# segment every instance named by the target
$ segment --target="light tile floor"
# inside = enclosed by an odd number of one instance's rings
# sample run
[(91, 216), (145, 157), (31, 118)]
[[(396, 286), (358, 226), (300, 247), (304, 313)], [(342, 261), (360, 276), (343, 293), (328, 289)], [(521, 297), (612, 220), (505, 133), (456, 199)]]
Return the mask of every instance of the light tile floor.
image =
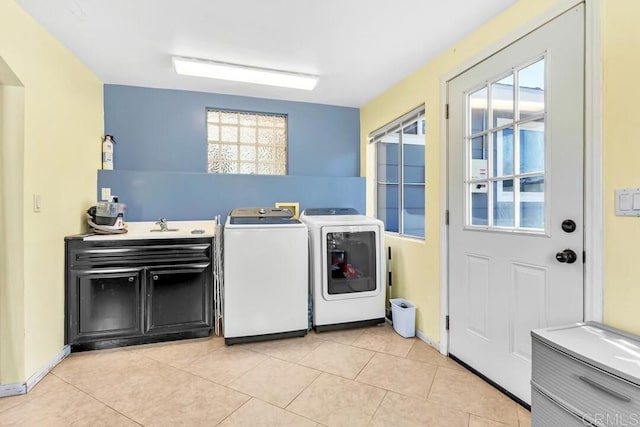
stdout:
[(529, 412), (462, 367), (420, 340), (403, 338), (386, 326), (320, 333), (313, 332), (302, 338), (225, 346), (222, 338), (217, 337), (73, 354), (63, 361), (28, 394), (0, 399), (0, 425), (41, 426), (215, 426), (419, 426), (476, 427), (507, 426), (522, 427), (531, 425)]

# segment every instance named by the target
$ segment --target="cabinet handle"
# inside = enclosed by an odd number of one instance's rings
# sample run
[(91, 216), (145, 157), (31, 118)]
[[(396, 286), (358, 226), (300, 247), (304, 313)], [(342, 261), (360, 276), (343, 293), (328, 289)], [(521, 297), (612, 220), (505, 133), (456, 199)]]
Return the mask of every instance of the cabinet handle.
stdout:
[(598, 389), (620, 400), (627, 402), (631, 402), (631, 399), (627, 396), (611, 389), (587, 377), (583, 376), (579, 376), (579, 379), (593, 387)]
[(133, 277), (129, 277), (128, 280), (130, 282), (134, 282), (135, 278)]
[(153, 275), (152, 278), (154, 281), (157, 280), (158, 280), (158, 275)]

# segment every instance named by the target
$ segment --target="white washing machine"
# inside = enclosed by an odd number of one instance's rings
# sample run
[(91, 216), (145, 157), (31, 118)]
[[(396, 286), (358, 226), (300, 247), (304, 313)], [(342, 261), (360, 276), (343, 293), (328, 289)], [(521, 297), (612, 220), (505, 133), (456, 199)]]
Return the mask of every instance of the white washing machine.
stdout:
[(313, 310), (313, 324), (317, 331), (355, 327), (382, 323), (385, 319), (385, 303), (386, 293), (384, 285), (384, 226), (380, 220), (359, 214), (354, 208), (322, 208), (320, 209), (306, 209), (299, 218), (309, 227), (310, 245), (310, 275)]
[(306, 225), (293, 218), (290, 210), (269, 208), (243, 208), (232, 210), (225, 223), (223, 248), (224, 264), (224, 278), (223, 329), (226, 344), (245, 342), (306, 335), (308, 327), (308, 233)]

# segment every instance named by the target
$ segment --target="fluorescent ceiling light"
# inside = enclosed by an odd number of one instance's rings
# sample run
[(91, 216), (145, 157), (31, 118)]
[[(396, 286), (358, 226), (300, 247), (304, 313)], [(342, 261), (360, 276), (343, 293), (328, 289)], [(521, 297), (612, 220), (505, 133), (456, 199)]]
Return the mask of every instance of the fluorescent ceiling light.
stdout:
[(292, 88), (299, 89), (312, 90), (315, 86), (319, 77), (311, 75), (254, 67), (199, 59), (179, 57), (173, 56), (172, 60), (177, 73), (183, 75), (202, 77), (234, 81)]

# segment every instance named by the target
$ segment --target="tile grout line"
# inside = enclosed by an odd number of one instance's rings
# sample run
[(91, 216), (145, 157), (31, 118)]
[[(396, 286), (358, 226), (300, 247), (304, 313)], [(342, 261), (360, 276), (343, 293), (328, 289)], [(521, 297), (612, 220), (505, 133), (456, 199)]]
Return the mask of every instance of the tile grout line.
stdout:
[[(432, 383), (430, 386), (429, 391), (427, 394), (427, 396), (426, 400), (429, 401), (431, 392), (432, 392), (433, 388), (433, 384), (434, 384), (436, 380), (436, 376), (437, 376), (440, 369), (440, 366), (437, 366), (437, 368), (433, 378)], [(436, 403), (438, 402), (434, 402), (432, 403)]]
[(316, 423), (319, 425), (323, 423), (316, 420), (312, 419), (288, 409), (291, 404), (306, 390), (314, 383), (319, 379), (321, 375), (326, 372), (317, 370), (315, 370), (321, 373), (310, 383), (305, 387), (283, 408), (281, 408), (289, 413), (297, 415)]
[(385, 392), (380, 401), (376, 407), (376, 408), (367, 424), (368, 425), (370, 425), (373, 421), (377, 413), (383, 402), (386, 398), (389, 392), (388, 390), (384, 390)]
[(140, 426), (144, 426), (141, 423), (124, 414), (105, 402), (88, 392), (60, 377), (51, 371), (50, 374), (87, 396), (95, 401), (100, 403), (126, 418), (127, 419)]
[(215, 424), (215, 426), (219, 426), (220, 425), (231, 416), (238, 411), (243, 407), (249, 402), (253, 399), (253, 396), (249, 396), (250, 398), (248, 399), (241, 405), (237, 408), (222, 419), (219, 423)]
[[(319, 379), (322, 374), (326, 372), (323, 371), (317, 370), (316, 371), (320, 372), (320, 374), (316, 376), (316, 378), (305, 387), (293, 398), (291, 400), (283, 409), (287, 411), (289, 407), (300, 395)], [(296, 412), (290, 411), (288, 411), (294, 413)]]
[(434, 373), (433, 377), (430, 384), (425, 397), (425, 401), (429, 401), (429, 397), (432, 389), (435, 382), (436, 376), (440, 368), (440, 367), (436, 365), (436, 369)]
[(366, 362), (353, 379), (354, 382), (357, 382), (357, 379), (362, 372), (369, 364), (371, 362), (378, 352), (374, 351), (373, 352), (373, 353)]
[(240, 379), (255, 369), (259, 368), (259, 367), (267, 362), (268, 362), (271, 357), (268, 355), (265, 356), (267, 357), (254, 366), (250, 368), (238, 376), (236, 377), (226, 385), (224, 386), (232, 390), (237, 391), (239, 391), (238, 390), (231, 388), (233, 387), (227, 387), (229, 386), (234, 382)]
[(412, 339), (412, 343), (407, 352), (405, 356), (402, 357), (409, 360), (413, 360), (412, 359), (408, 359), (408, 355), (410, 354), (412, 349), (414, 348), (417, 341), (418, 340)]

